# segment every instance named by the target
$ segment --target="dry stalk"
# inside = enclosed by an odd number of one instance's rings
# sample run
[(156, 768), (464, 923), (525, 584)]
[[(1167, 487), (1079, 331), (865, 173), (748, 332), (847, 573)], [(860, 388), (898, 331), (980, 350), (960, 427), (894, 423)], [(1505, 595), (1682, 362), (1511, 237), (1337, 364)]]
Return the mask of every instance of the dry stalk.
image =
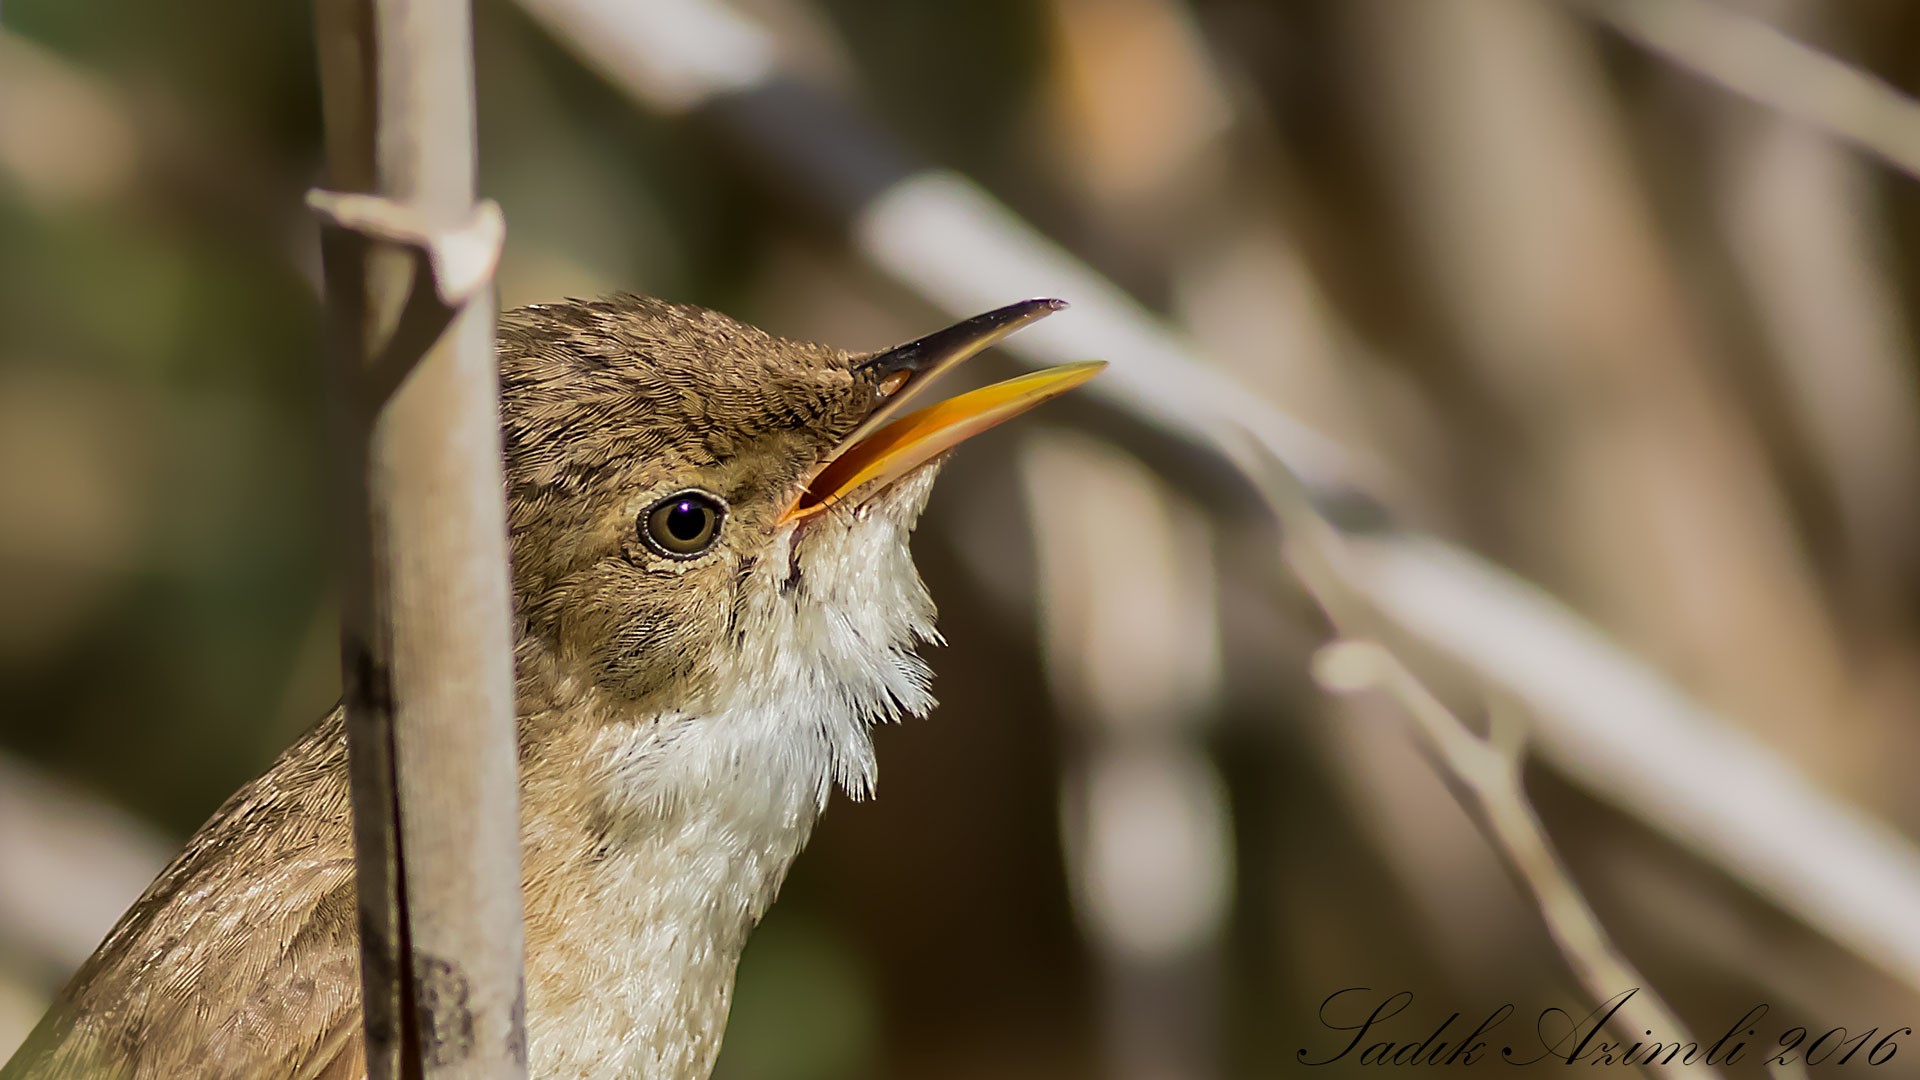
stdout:
[(325, 219), (323, 251), (339, 391), (342, 505), (350, 527), (342, 644), (361, 918), (368, 1077), (525, 1078), (526, 1068), (515, 722), (505, 516), (491, 276), (501, 237), (498, 209), (476, 203), (471, 11), (467, 0), (321, 0), (317, 23), (331, 187), (308, 200)]

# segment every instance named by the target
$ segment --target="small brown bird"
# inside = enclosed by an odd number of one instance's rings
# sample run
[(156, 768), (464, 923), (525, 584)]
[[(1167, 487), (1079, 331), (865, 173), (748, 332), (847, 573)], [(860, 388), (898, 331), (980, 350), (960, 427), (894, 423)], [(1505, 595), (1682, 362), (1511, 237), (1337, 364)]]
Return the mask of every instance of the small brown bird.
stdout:
[[(876, 777), (869, 725), (930, 710), (929, 672), (912, 650), (933, 636), (934, 609), (912, 563), (907, 542), (943, 454), (963, 439), (1084, 381), (1102, 365), (1078, 363), (1025, 376), (902, 415), (933, 377), (1063, 303), (1039, 299), (999, 309), (897, 348), (866, 356), (778, 339), (713, 312), (639, 297), (522, 308), (502, 316), (499, 337), (515, 610), (530, 1068), (533, 1077), (692, 1080), (708, 1076), (721, 1040), (738, 956), (835, 787), (863, 798)], [(206, 823), (68, 984), (0, 1079), (364, 1078), (352, 841), (342, 717), (337, 709)]]

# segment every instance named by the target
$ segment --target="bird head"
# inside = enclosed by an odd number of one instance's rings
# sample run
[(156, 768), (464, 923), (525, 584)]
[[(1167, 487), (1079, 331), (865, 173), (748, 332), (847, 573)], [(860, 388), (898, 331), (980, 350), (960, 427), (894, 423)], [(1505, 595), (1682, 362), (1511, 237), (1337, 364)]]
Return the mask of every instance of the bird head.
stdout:
[(526, 307), (503, 315), (499, 331), (513, 570), (525, 684), (529, 653), (537, 653), (547, 675), (616, 714), (716, 716), (758, 708), (806, 713), (811, 702), (871, 721), (922, 712), (931, 704), (914, 644), (932, 637), (932, 605), (914, 569), (906, 542), (943, 456), (958, 442), (1086, 381), (1102, 364), (1052, 368), (911, 411), (932, 379), (1020, 327), (1066, 305), (1045, 299), (1008, 306), (892, 349), (863, 355), (780, 339), (712, 311), (636, 297)]

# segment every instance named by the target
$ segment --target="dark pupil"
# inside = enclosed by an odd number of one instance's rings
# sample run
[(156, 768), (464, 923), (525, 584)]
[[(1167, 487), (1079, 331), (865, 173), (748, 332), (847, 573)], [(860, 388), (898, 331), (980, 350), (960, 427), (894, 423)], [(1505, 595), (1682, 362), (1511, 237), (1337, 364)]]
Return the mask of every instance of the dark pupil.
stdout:
[(672, 506), (666, 516), (665, 529), (672, 538), (683, 543), (691, 543), (701, 539), (707, 527), (708, 510), (690, 500), (684, 500)]

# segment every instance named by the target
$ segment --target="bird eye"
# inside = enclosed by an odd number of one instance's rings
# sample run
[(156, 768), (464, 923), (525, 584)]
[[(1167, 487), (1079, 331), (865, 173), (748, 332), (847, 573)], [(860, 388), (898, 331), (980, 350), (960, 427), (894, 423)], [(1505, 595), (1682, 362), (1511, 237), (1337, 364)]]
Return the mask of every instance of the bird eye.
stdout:
[(716, 540), (725, 509), (719, 499), (704, 492), (690, 490), (671, 495), (657, 502), (642, 513), (639, 524), (642, 537), (657, 553), (671, 558), (684, 559), (696, 557), (710, 549)]

